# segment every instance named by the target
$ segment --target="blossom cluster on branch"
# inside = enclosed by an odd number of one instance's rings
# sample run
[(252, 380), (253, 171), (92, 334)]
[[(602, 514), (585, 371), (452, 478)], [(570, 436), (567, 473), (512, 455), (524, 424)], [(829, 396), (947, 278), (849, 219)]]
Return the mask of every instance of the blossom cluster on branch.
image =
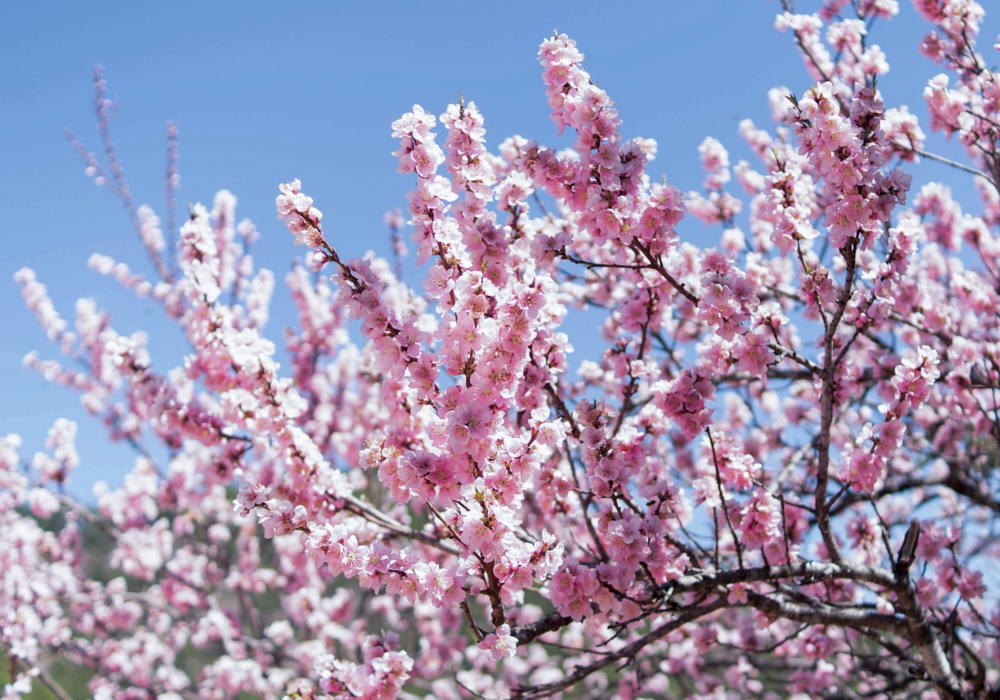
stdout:
[[(96, 73), (97, 114), (108, 166), (73, 138), (91, 176), (121, 196), (158, 277), (150, 280), (113, 258), (95, 254), (90, 267), (157, 305), (185, 334), (191, 349), (178, 368), (156, 368), (143, 333), (121, 334), (91, 299), (77, 302), (75, 326), (61, 317), (33, 270), (16, 273), (25, 301), (68, 363), (28, 355), (25, 365), (79, 392), (84, 408), (137, 451), (135, 467), (118, 489), (98, 484), (94, 509), (68, 498), (64, 488), (79, 465), (73, 421), (56, 421), (43, 451), (27, 461), (16, 434), (0, 438), (0, 639), (12, 673), (3, 698), (17, 698), (39, 683), (68, 698), (50, 662), (58, 656), (89, 671), (93, 698), (442, 698), (993, 698), (1000, 696), (1000, 609), (989, 562), (1000, 554), (1000, 81), (975, 48), (983, 10), (974, 0), (914, 0), (933, 28), (919, 50), (948, 71), (931, 79), (925, 93), (930, 129), (957, 136), (970, 160), (959, 164), (927, 151), (918, 116), (905, 107), (888, 108), (878, 84), (888, 58), (870, 39), (874, 25), (898, 13), (897, 0), (827, 0), (817, 14), (797, 14), (788, 2), (775, 23), (795, 39), (814, 84), (772, 91), (773, 131), (743, 121), (737, 130), (759, 162), (732, 162), (724, 143), (710, 136), (700, 145), (704, 190), (685, 194), (648, 173), (657, 142), (624, 136), (616, 104), (583, 67), (584, 55), (566, 34), (544, 39), (538, 54), (552, 121), (576, 141), (561, 151), (515, 135), (488, 151), (483, 113), (464, 97), (437, 117), (417, 105), (392, 124), (399, 172), (414, 180), (406, 211), (387, 214), (396, 259), (343, 259), (319, 195), (295, 179), (279, 187), (277, 214), (308, 254), (285, 276), (298, 316), (283, 336), (291, 367), (281, 368), (266, 330), (275, 277), (249, 254), (258, 230), (235, 216), (236, 197), (220, 191), (211, 209), (195, 204), (180, 228), (133, 202), (107, 129), (112, 106)], [(965, 214), (943, 184), (911, 185), (916, 162), (942, 159), (975, 179), (983, 213)], [(569, 337), (563, 322), (585, 306), (603, 312), (598, 340)], [(409, 225), (423, 279), (415, 288), (401, 280), (402, 228)], [(678, 228), (688, 213), (720, 233), (718, 247), (698, 248)], [(167, 196), (171, 206), (177, 185), (177, 128), (170, 124)], [(99, 563), (85, 543), (97, 535), (109, 544)], [(575, 363), (573, 343), (600, 351)]]

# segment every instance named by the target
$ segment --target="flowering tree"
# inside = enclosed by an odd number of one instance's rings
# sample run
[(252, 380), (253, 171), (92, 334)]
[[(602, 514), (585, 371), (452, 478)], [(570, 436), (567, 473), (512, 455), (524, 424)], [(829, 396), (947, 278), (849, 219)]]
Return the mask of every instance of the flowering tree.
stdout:
[[(229, 698), (244, 693), (286, 698), (799, 697), (1000, 698), (1000, 616), (986, 563), (998, 555), (1000, 422), (1000, 81), (974, 47), (983, 10), (972, 0), (915, 0), (933, 26), (920, 51), (947, 69), (924, 90), (931, 126), (961, 141), (983, 202), (981, 215), (964, 214), (945, 186), (929, 184), (914, 192), (904, 165), (928, 154), (917, 118), (904, 107), (886, 109), (876, 84), (889, 65), (867, 35), (874, 21), (897, 13), (896, 0), (829, 0), (818, 15), (780, 14), (776, 24), (796, 41), (815, 84), (802, 91), (772, 90), (773, 134), (745, 120), (738, 130), (760, 160), (732, 167), (720, 141), (704, 140), (705, 192), (685, 194), (648, 176), (656, 142), (621, 138), (615, 105), (582, 68), (583, 55), (565, 34), (544, 40), (539, 55), (553, 121), (577, 135), (573, 149), (559, 152), (516, 136), (487, 151), (483, 118), (473, 102), (449, 105), (439, 119), (417, 106), (393, 124), (400, 171), (416, 180), (407, 205), (423, 283), (413, 289), (381, 258), (343, 260), (322, 214), (297, 180), (281, 185), (277, 212), (309, 257), (286, 276), (299, 316), (285, 337), (292, 367), (282, 374), (264, 330), (274, 278), (247, 253), (255, 227), (235, 221), (235, 197), (221, 191), (211, 209), (194, 205), (175, 246), (151, 208), (134, 206), (108, 134), (109, 104), (97, 75), (97, 109), (108, 165), (75, 142), (93, 174), (121, 195), (160, 278), (149, 282), (121, 262), (95, 254), (90, 266), (159, 305), (191, 342), (183, 367), (155, 371), (142, 334), (120, 335), (90, 299), (77, 302), (75, 330), (58, 314), (32, 270), (17, 273), (27, 303), (72, 365), (28, 355), (25, 364), (80, 392), (84, 407), (138, 452), (134, 469), (117, 490), (99, 490), (96, 510), (75, 503), (61, 490), (77, 463), (74, 422), (56, 421), (44, 452), (23, 462), (15, 434), (0, 440), (0, 618), (13, 698), (39, 683), (68, 698), (49, 662), (56, 655), (90, 671), (93, 698)], [(572, 308), (604, 309), (603, 354), (571, 371), (571, 340), (560, 328)], [(675, 228), (686, 212), (723, 231), (717, 249), (681, 242)], [(103, 562), (81, 543), (87, 531), (107, 538), (110, 554)], [(168, 199), (176, 186), (176, 131), (172, 131)]]

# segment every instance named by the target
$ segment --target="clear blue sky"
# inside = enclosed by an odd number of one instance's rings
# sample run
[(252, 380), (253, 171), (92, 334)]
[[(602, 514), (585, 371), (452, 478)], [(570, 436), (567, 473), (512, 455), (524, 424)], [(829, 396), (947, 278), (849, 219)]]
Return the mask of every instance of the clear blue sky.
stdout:
[[(150, 331), (154, 367), (163, 372), (178, 363), (185, 349), (178, 332), (164, 325), (152, 304), (136, 301), (85, 267), (91, 252), (110, 254), (144, 273), (150, 270), (122, 207), (109, 190), (95, 188), (61, 134), (69, 127), (96, 152), (90, 73), (95, 62), (105, 66), (110, 94), (121, 99), (113, 130), (136, 201), (150, 204), (163, 218), (164, 122), (177, 121), (181, 136), (181, 207), (196, 200), (210, 204), (216, 190), (227, 188), (239, 197), (238, 216), (252, 218), (264, 235), (254, 252), (257, 265), (272, 268), (280, 281), (294, 256), (303, 254), (273, 215), (277, 184), (298, 176), (325, 214), (337, 246), (348, 257), (387, 249), (382, 213), (404, 203), (413, 178), (396, 174), (389, 124), (416, 102), (437, 115), (462, 92), (484, 112), (490, 147), (514, 133), (549, 144), (570, 144), (554, 137), (535, 55), (539, 42), (555, 28), (575, 38), (586, 55), (585, 67), (618, 104), (625, 136), (655, 137), (661, 148), (651, 170), (687, 191), (701, 185), (697, 146), (707, 134), (723, 140), (734, 160), (751, 156), (735, 133), (740, 117), (770, 127), (766, 90), (782, 84), (801, 94), (809, 83), (791, 38), (772, 29), (780, 4), (763, 0), (656, 1), (652, 2), (361, 3), (249, 2), (209, 3), (61, 2), (3, 3), (0, 13), (0, 297), (0, 433), (17, 432), (26, 440), (22, 454), (30, 460), (55, 418), (64, 416), (80, 422), (79, 450), (84, 461), (72, 491), (84, 496), (98, 477), (117, 485), (133, 460), (128, 447), (107, 444), (101, 425), (83, 413), (76, 394), (21, 368), (21, 357), (34, 348), (46, 359), (58, 356), (22, 303), (11, 275), (22, 266), (34, 267), (64, 317), (72, 321), (75, 299), (90, 295), (111, 312), (118, 332)], [(925, 27), (905, 0), (899, 19), (875, 25), (873, 40), (887, 52), (892, 71), (880, 84), (888, 105), (908, 104), (928, 131), (921, 90), (937, 69), (915, 53)], [(963, 203), (972, 203), (971, 182), (932, 163), (915, 167), (916, 185), (938, 178), (964, 190)], [(279, 283), (268, 332), (276, 340), (290, 316), (290, 300)], [(684, 234), (706, 245), (718, 235), (695, 222)], [(984, 46), (990, 47), (997, 36), (997, 17), (987, 17)], [(956, 155), (956, 146), (934, 139), (930, 145), (941, 153)], [(819, 3), (799, 2), (803, 11)]]

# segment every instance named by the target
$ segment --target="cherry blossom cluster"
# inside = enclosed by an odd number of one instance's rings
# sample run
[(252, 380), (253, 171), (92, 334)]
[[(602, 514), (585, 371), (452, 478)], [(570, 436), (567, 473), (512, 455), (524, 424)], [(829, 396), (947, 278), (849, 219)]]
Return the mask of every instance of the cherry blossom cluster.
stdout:
[(859, 239), (863, 248), (871, 248), (896, 203), (904, 204), (911, 178), (898, 167), (887, 176), (882, 174), (881, 167), (885, 162), (887, 147), (885, 135), (880, 126), (885, 109), (875, 88), (861, 87), (852, 98), (849, 117), (842, 114), (831, 84), (824, 83), (812, 89), (797, 105), (792, 113), (801, 150), (806, 151), (815, 174), (823, 180), (826, 196), (834, 200), (826, 206), (824, 223), (829, 227), (831, 244), (840, 249), (851, 239)]
[(878, 480), (883, 478), (887, 462), (901, 446), (906, 427), (902, 419), (920, 407), (926, 399), (934, 382), (940, 377), (938, 354), (932, 347), (920, 346), (914, 356), (903, 358), (896, 367), (891, 381), (892, 397), (889, 402), (879, 407), (886, 419), (875, 428), (871, 423), (866, 423), (857, 439), (858, 446), (871, 441), (870, 449), (857, 448), (845, 457), (840, 477), (854, 487), (872, 493)]

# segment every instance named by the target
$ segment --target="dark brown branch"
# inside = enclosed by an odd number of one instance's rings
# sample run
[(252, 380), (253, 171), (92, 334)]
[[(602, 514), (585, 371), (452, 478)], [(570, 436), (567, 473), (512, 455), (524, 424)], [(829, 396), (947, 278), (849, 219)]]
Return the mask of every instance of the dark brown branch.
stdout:
[(823, 371), (816, 363), (809, 360), (796, 351), (776, 342), (769, 342), (768, 346), (775, 354), (780, 362), (783, 356), (791, 359), (805, 368), (813, 375), (822, 375)]
[(511, 632), (511, 636), (515, 638), (520, 646), (529, 643), (538, 637), (550, 632), (563, 628), (572, 622), (572, 619), (564, 616), (557, 612), (552, 612), (535, 622), (515, 627)]
[(852, 563), (836, 564), (825, 562), (796, 562), (791, 564), (721, 571), (682, 576), (661, 586), (662, 590), (672, 593), (687, 593), (707, 590), (737, 583), (747, 583), (793, 579), (804, 579), (807, 584), (823, 580), (850, 580), (887, 588), (892, 588), (896, 584), (893, 574), (886, 570)]
[(906, 635), (906, 621), (900, 617), (873, 612), (858, 608), (841, 608), (819, 603), (808, 605), (787, 600), (779, 600), (747, 590), (748, 603), (753, 607), (775, 617), (808, 624), (847, 627), (858, 629), (877, 629), (900, 635)]
[(515, 700), (531, 700), (552, 695), (568, 688), (595, 672), (619, 660), (632, 659), (647, 646), (689, 623), (724, 607), (728, 604), (724, 597), (710, 603), (690, 609), (619, 650), (604, 656), (598, 661), (586, 666), (578, 668), (562, 680), (550, 683), (518, 688), (511, 697)]

